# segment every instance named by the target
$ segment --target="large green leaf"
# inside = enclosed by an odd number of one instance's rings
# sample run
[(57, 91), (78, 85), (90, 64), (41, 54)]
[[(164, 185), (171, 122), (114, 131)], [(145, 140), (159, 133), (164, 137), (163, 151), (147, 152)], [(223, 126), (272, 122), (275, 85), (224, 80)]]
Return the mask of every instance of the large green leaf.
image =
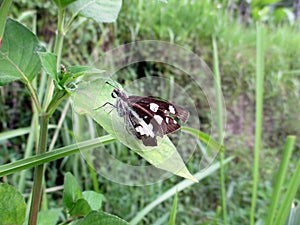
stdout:
[(6, 184), (1, 183), (0, 186), (0, 224), (15, 224), (19, 225), (23, 224), (24, 220), (25, 220), (26, 206), (23, 196), (18, 192), (11, 186), (7, 184)]
[(6, 25), (2, 45), (0, 48), (0, 85), (4, 85), (15, 80), (21, 79), (23, 82), (27, 83), (31, 81), (37, 74), (41, 68), (41, 64), (37, 52), (40, 51), (44, 51), (44, 49), (39, 43), (37, 38), (30, 30), (20, 23), (12, 19), (8, 19)]
[(122, 4), (122, 0), (77, 0), (77, 1), (71, 4), (70, 7), (71, 11), (75, 14), (80, 14), (87, 18), (93, 19), (99, 23), (106, 23), (115, 22), (118, 16)]
[(76, 112), (82, 114), (88, 114), (108, 132), (115, 137), (122, 143), (144, 158), (150, 163), (156, 167), (170, 172), (177, 175), (197, 182), (197, 179), (194, 178), (187, 169), (183, 161), (176, 148), (166, 135), (163, 138), (157, 137), (158, 146), (152, 147), (146, 146), (138, 139), (133, 136), (128, 134), (127, 128), (124, 124), (124, 118), (117, 115), (116, 110), (112, 110), (112, 106), (98, 108), (108, 102), (114, 105), (114, 100), (111, 96), (114, 87), (105, 83), (108, 82), (114, 85), (118, 85), (115, 81), (104, 78), (99, 78), (85, 83), (81, 82), (77, 90), (70, 95), (73, 97), (73, 105)]
[(75, 224), (78, 225), (97, 225), (101, 224), (110, 225), (129, 225), (129, 223), (122, 219), (114, 215), (109, 214), (104, 212), (97, 212), (93, 211), (83, 219), (82, 219)]

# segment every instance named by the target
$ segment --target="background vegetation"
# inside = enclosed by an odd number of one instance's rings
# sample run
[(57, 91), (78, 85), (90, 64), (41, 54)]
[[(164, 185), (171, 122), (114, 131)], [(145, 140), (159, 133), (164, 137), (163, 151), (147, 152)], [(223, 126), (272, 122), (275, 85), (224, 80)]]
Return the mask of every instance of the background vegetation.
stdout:
[[(263, 222), (267, 213), (287, 135), (300, 136), (300, 69), (299, 6), (296, 1), (231, 1), (219, 0), (187, 1), (170, 1), (166, 3), (159, 1), (125, 0), (116, 23), (108, 24), (100, 24), (84, 18), (78, 18), (65, 38), (62, 60), (65, 65), (87, 65), (94, 61), (95, 49), (100, 53), (124, 43), (141, 40), (162, 40), (181, 45), (201, 56), (212, 69), (214, 63), (213, 56), (212, 36), (216, 38), (223, 95), (225, 97), (227, 113), (227, 130), (224, 143), (226, 147), (225, 156), (235, 156), (234, 160), (227, 164), (224, 171), (226, 192), (227, 224), (249, 224), (251, 204), (255, 121), (256, 59), (256, 21), (263, 21), (265, 45), (263, 124), (262, 129), (262, 148), (260, 152), (260, 168), (255, 219)], [(221, 224), (221, 189), (219, 173), (214, 173), (199, 183), (178, 193), (176, 220), (178, 224)], [(104, 195), (103, 210), (129, 221), (142, 209), (182, 179), (175, 176), (163, 182), (147, 186), (121, 186), (102, 177), (97, 177), (98, 191)], [(29, 1), (21, 0), (12, 3), (10, 16), (24, 23), (33, 30), (48, 49), (53, 49), (57, 20), (57, 9), (52, 1)], [(62, 205), (62, 189), (64, 175), (68, 170), (73, 173), (83, 190), (94, 190), (93, 177), (80, 155), (76, 154), (47, 164), (45, 182), (46, 189), (56, 187), (57, 191), (47, 193), (42, 209), (52, 209)], [(14, 82), (6, 86), (0, 87), (0, 132), (30, 126), (32, 117), (31, 99), (22, 83)], [(23, 158), (28, 134), (0, 142), (0, 165)], [(57, 124), (62, 114), (66, 115), (54, 147), (57, 148), (75, 143), (70, 133), (72, 117), (71, 109), (65, 100), (51, 119), (50, 124)], [(140, 224), (165, 224), (172, 208), (173, 198), (169, 198), (146, 215)], [(2, 181), (17, 187), (20, 192), (28, 197), (31, 190), (33, 175), (31, 170), (26, 173), (24, 180), (20, 184), (21, 172), (3, 177)], [(159, 68), (155, 65), (145, 65), (132, 71), (129, 79), (134, 79), (145, 73), (166, 73), (165, 68)], [(298, 139), (291, 159), (288, 163), (287, 178), (292, 176), (299, 158), (299, 148), (300, 144)], [(121, 150), (117, 153), (121, 160), (135, 162), (139, 159), (134, 153)], [(189, 170), (193, 173), (197, 172), (198, 161), (200, 156), (196, 154), (188, 164)], [(54, 134), (54, 130), (50, 130), (49, 143)], [(285, 188), (289, 183), (283, 183)], [(298, 192), (295, 199), (299, 199)]]

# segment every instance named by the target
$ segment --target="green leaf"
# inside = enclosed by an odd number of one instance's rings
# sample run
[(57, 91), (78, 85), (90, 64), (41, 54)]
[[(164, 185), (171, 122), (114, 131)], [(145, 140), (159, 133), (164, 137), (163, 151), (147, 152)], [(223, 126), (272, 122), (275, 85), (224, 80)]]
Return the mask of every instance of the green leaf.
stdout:
[(98, 77), (100, 78), (87, 82), (81, 82), (76, 91), (70, 93), (73, 99), (74, 110), (80, 114), (87, 114), (93, 118), (98, 123), (109, 133), (116, 138), (122, 143), (141, 156), (150, 163), (156, 167), (173, 173), (177, 175), (197, 182), (197, 179), (194, 178), (187, 169), (181, 157), (177, 151), (176, 148), (166, 135), (163, 138), (157, 137), (158, 146), (154, 147), (145, 146), (140, 140), (131, 135), (125, 135), (129, 133), (124, 125), (124, 118), (119, 116), (116, 111), (108, 107), (98, 108), (108, 102), (114, 103), (111, 94), (114, 88), (106, 83), (107, 82), (116, 86), (119, 86), (115, 81), (105, 78)]
[(24, 220), (25, 220), (26, 206), (23, 196), (11, 186), (7, 184), (1, 183), (3, 184), (0, 184), (0, 218), (1, 224), (23, 224)]
[(66, 7), (68, 5), (77, 0), (53, 0), (57, 6), (58, 8), (62, 9)]
[(122, 219), (114, 215), (109, 214), (104, 212), (97, 212), (93, 211), (83, 219), (79, 220), (76, 224), (77, 225), (97, 225), (101, 224), (110, 225), (129, 225), (129, 223)]
[(85, 199), (80, 199), (78, 200), (77, 200), (75, 204), (74, 204), (72, 208), (69, 212), (71, 216), (86, 216), (90, 211), (91, 213), (91, 208), (88, 203)]
[(119, 12), (121, 8), (122, 2), (121, 0), (77, 0), (77, 1), (71, 4), (70, 7), (71, 11), (75, 14), (80, 14), (87, 18), (93, 19), (94, 20), (99, 23), (108, 23), (115, 22), (118, 16)]
[(58, 82), (57, 77), (56, 65), (57, 61), (57, 56), (55, 54), (47, 52), (38, 52), (39, 57), (41, 61), (43, 68), (46, 72), (48, 74), (56, 81)]
[(200, 140), (206, 144), (209, 147), (217, 151), (223, 151), (224, 146), (222, 145), (220, 145), (208, 135), (199, 130), (197, 130), (193, 128), (189, 127), (183, 127), (185, 126), (181, 127), (182, 130), (195, 136)]
[(63, 201), (65, 206), (70, 212), (78, 200), (83, 198), (83, 196), (80, 189), (78, 184), (75, 178), (70, 172), (66, 173), (64, 182)]
[(176, 190), (176, 195), (175, 193), (173, 203), (172, 210), (170, 216), (168, 225), (176, 225), (176, 212), (178, 197), (178, 193)]
[(1, 1), (0, 6), (0, 47), (1, 49), (3, 35), (4, 33), (5, 26), (7, 18), (8, 14), (9, 16), (10, 8), (12, 0), (3, 0), (5, 1)]
[(38, 215), (38, 220), (37, 224), (40, 225), (56, 225), (58, 221), (60, 215), (62, 211), (62, 209), (49, 209), (51, 210), (40, 211)]
[(34, 78), (41, 69), (41, 64), (37, 52), (46, 50), (39, 44), (39, 42), (37, 38), (30, 30), (20, 23), (12, 19), (8, 19), (6, 25), (2, 45), (0, 49), (0, 85), (5, 85), (12, 81), (20, 79), (27, 84)]
[(110, 135), (106, 135), (95, 139), (77, 143), (75, 144), (70, 145), (44, 153), (32, 156), (10, 163), (2, 165), (0, 165), (0, 177), (2, 177), (6, 175), (12, 174), (19, 171), (32, 168), (39, 165), (44, 164), (48, 162), (54, 161), (61, 158), (74, 154), (79, 153), (79, 147), (80, 145), (80, 150), (86, 150), (110, 143), (114, 142), (115, 138)]
[(82, 193), (84, 198), (88, 203), (92, 210), (97, 210), (101, 209), (103, 198), (104, 200), (104, 196), (101, 194), (97, 193), (93, 191), (85, 191)]

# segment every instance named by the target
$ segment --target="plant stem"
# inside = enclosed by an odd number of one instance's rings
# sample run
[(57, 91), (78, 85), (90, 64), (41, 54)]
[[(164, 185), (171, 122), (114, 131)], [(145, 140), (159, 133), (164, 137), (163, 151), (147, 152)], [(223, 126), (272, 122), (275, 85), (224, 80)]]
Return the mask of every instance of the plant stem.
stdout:
[[(224, 131), (223, 122), (222, 98), (221, 85), (221, 81), (219, 69), (218, 50), (216, 41), (214, 36), (213, 38), (213, 55), (215, 83), (216, 98), (217, 108), (217, 118), (218, 136), (218, 140), (221, 145), (223, 144), (223, 129)], [(224, 171), (224, 152), (220, 150), (220, 174), (221, 194), (221, 198), (223, 221), (223, 225), (227, 224), (227, 217), (226, 196), (225, 182)]]
[[(35, 166), (34, 177), (34, 182), (32, 198), (30, 211), (29, 220), (29, 225), (36, 225), (39, 208), (41, 203), (42, 195), (42, 185), (44, 170), (44, 164), (43, 164), (36, 167)], [(48, 117), (45, 113), (40, 116), (40, 132), (38, 148), (36, 154), (46, 153), (47, 142), (48, 128)]]
[(264, 75), (264, 50), (263, 31), (261, 23), (257, 23), (257, 44), (256, 75), (256, 100), (255, 129), (255, 137), (254, 156), (253, 179), (252, 193), (250, 221), (250, 225), (254, 225), (255, 217), (255, 212), (257, 196), (257, 189), (259, 177), (259, 157), (261, 145), (262, 122), (263, 112), (263, 97)]
[[(42, 111), (40, 115), (40, 132), (38, 148), (36, 154), (46, 153), (47, 144), (48, 126), (49, 118), (55, 110), (57, 106), (63, 99), (64, 95), (60, 96), (58, 93), (58, 99), (57, 104), (53, 104), (51, 108), (48, 104), (53, 103), (53, 94), (54, 88), (53, 79), (49, 77), (48, 81), (47, 88), (45, 95), (45, 99), (43, 103)], [(32, 199), (29, 218), (29, 225), (36, 225), (37, 222), (38, 214), (42, 199), (42, 186), (44, 178), (44, 164), (43, 164), (36, 167), (34, 173), (34, 183), (33, 190)], [(58, 71), (60, 67), (61, 54), (63, 45), (63, 39), (64, 35), (63, 31), (64, 19), (64, 9), (59, 9), (58, 20), (58, 31), (57, 35), (55, 48), (55, 52), (57, 56), (57, 64), (56, 66)], [(48, 112), (51, 111), (51, 113)]]

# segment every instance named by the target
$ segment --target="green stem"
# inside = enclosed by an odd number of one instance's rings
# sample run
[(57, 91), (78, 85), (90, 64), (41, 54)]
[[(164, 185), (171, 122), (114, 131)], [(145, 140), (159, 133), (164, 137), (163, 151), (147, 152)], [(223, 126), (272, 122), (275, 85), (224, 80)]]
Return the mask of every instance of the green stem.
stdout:
[[(65, 11), (61, 9), (59, 9), (58, 18), (58, 23), (57, 34), (56, 38), (55, 47), (54, 51), (57, 56), (56, 70), (59, 71), (60, 69), (61, 56), (62, 52), (64, 36), (64, 31), (63, 27), (64, 21), (64, 17)], [(50, 103), (53, 99), (52, 97), (54, 89), (54, 84), (53, 79), (49, 77), (47, 85), (47, 90), (45, 94), (45, 99), (43, 105), (43, 107), (44, 109), (49, 108), (48, 107)]]
[[(215, 85), (217, 109), (217, 118), (218, 136), (218, 140), (221, 145), (223, 144), (223, 117), (222, 102), (221, 81), (219, 69), (218, 50), (216, 41), (214, 36), (213, 39), (213, 56), (215, 81)], [(224, 153), (222, 150), (220, 153), (220, 173), (221, 195), (221, 202), (222, 206), (223, 224), (227, 224), (227, 217), (226, 196), (225, 182), (224, 171)]]
[(257, 191), (259, 176), (259, 157), (261, 145), (262, 122), (263, 112), (263, 97), (264, 75), (264, 54), (263, 31), (262, 26), (259, 22), (257, 25), (257, 44), (256, 75), (256, 100), (255, 129), (255, 137), (254, 156), (253, 179), (252, 193), (250, 221), (250, 225), (254, 225), (255, 218), (255, 214), (257, 195)]
[[(32, 198), (30, 211), (29, 220), (29, 225), (36, 225), (39, 208), (41, 203), (42, 195), (42, 184), (44, 172), (44, 164), (43, 164), (36, 167), (34, 173), (34, 182)], [(37, 154), (45, 153), (46, 151), (47, 145), (48, 125), (48, 119), (47, 115), (43, 114), (40, 117), (40, 132), (38, 150)]]
[[(38, 148), (36, 154), (46, 153), (47, 144), (48, 126), (49, 118), (53, 113), (57, 106), (62, 100), (64, 95), (59, 96), (60, 92), (58, 90), (58, 96), (56, 96), (57, 104), (53, 104), (53, 94), (54, 88), (53, 79), (49, 78), (46, 92), (41, 113), (40, 118), (40, 132)], [(36, 225), (38, 216), (38, 214), (42, 199), (42, 186), (44, 178), (44, 164), (43, 164), (36, 167), (34, 173), (34, 183), (33, 190), (32, 199), (29, 218), (29, 225)], [(57, 35), (55, 48), (55, 52), (57, 56), (57, 72), (60, 67), (61, 55), (63, 44), (63, 39), (64, 35), (63, 31), (64, 19), (64, 10), (59, 8), (58, 21), (58, 31)], [(50, 108), (51, 112), (47, 112)]]

